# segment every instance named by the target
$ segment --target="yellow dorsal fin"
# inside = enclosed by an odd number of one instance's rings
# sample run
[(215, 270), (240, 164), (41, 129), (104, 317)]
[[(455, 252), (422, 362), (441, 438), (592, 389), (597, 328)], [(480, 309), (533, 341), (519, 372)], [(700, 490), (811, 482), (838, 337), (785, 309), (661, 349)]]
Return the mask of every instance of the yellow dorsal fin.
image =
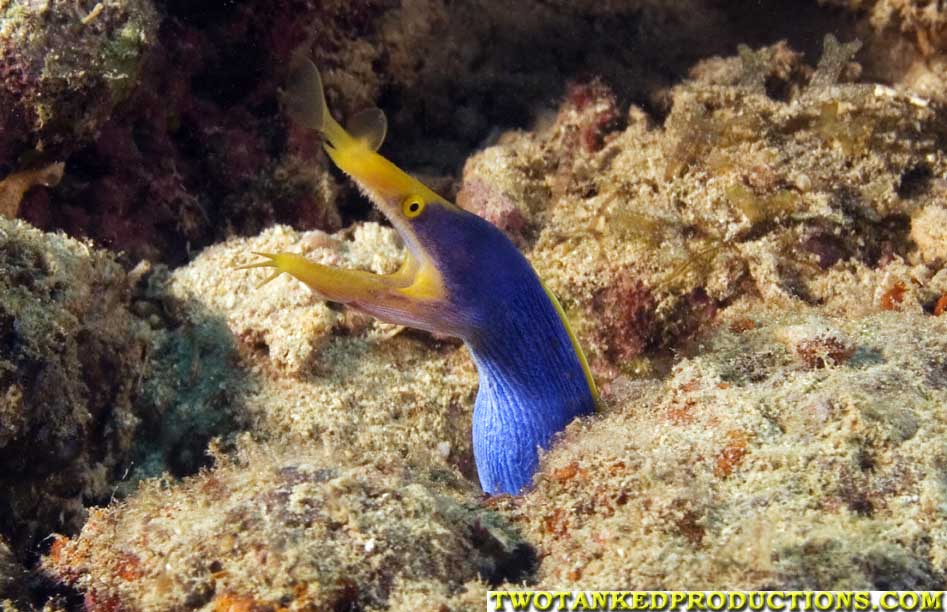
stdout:
[(428, 202), (437, 201), (443, 206), (453, 206), (416, 179), (376, 152), (384, 140), (387, 129), (387, 121), (383, 112), (377, 109), (369, 109), (356, 114), (348, 124), (355, 133), (350, 133), (333, 118), (327, 107), (321, 78), (315, 65), (310, 60), (303, 60), (294, 72), (282, 96), (285, 109), (295, 123), (321, 132), (324, 137), (324, 149), (337, 167), (350, 176), (383, 211), (393, 221), (401, 217), (400, 204), (408, 195), (419, 195)]
[(387, 119), (383, 111), (376, 107), (361, 110), (346, 122), (346, 128), (352, 137), (362, 142), (373, 151), (377, 151), (384, 141), (387, 131)]
[(321, 132), (327, 139), (330, 146), (337, 149), (345, 148), (353, 144), (353, 139), (332, 117), (327, 106), (321, 77), (318, 70), (311, 60), (305, 59), (292, 75), (284, 97), (284, 104), (288, 113), (295, 122)]

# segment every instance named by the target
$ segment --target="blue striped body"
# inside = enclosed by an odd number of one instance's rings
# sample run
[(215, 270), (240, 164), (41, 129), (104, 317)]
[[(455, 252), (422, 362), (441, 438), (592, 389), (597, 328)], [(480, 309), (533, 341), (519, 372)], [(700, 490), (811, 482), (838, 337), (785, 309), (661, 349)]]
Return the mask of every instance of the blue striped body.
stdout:
[(595, 403), (580, 363), (559, 317), (541, 286), (524, 285), (510, 298), (508, 315), (486, 334), (466, 341), (478, 368), (480, 382), (473, 415), (473, 445), (480, 483), (485, 492), (515, 494), (530, 483), (538, 464), (538, 448), (548, 449), (553, 437), (576, 417), (594, 412)]
[(431, 207), (414, 223), (414, 230), (442, 274), (451, 309), (442, 313), (441, 328), (462, 338), (470, 349), (478, 369), (480, 383), (473, 416), (473, 446), (480, 482), (486, 494), (517, 493), (529, 484), (538, 466), (538, 450), (548, 448), (554, 436), (576, 417), (594, 412), (595, 398), (565, 324), (528, 261), (502, 232), (481, 218), (466, 212)]

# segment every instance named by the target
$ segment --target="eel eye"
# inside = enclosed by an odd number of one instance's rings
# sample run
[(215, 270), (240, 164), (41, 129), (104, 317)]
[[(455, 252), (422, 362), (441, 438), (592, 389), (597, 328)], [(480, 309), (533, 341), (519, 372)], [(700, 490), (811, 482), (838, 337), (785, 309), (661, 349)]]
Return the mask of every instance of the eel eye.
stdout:
[(425, 207), (425, 203), (423, 199), (418, 196), (408, 196), (402, 203), (402, 213), (408, 218), (414, 218), (420, 215), (423, 211)]

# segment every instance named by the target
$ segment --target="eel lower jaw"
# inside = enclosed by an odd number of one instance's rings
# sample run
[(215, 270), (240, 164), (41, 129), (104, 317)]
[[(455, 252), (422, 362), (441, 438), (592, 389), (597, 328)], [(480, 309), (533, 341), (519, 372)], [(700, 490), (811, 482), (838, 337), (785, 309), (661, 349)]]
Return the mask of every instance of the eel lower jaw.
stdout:
[(271, 275), (264, 280), (264, 285), (284, 272), (303, 282), (319, 297), (326, 300), (350, 305), (387, 322), (415, 327), (432, 331), (443, 331), (441, 320), (446, 304), (446, 292), (439, 272), (430, 262), (419, 260), (409, 253), (399, 270), (390, 274), (377, 274), (365, 271), (332, 267), (310, 261), (301, 255), (285, 253), (255, 253), (265, 260), (239, 267), (239, 269), (272, 269)]

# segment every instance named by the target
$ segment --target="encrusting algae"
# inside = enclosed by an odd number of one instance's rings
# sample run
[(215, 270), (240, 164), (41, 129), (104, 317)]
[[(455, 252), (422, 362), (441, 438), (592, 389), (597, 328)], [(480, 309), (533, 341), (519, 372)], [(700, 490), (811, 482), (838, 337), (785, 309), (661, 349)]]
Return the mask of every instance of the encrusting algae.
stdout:
[(136, 84), (148, 50), (155, 44), (158, 16), (151, 0), (79, 0), (68, 4), (10, 0), (0, 3), (0, 156), (0, 169), (8, 171), (23, 149), (62, 157), (92, 140), (118, 104), (128, 97)]
[(20, 221), (0, 219), (0, 461), (0, 487), (4, 492), (0, 512), (0, 538), (6, 538), (19, 559), (27, 558), (51, 531), (74, 531), (84, 523), (86, 503), (107, 503), (117, 471), (122, 471), (129, 460), (138, 421), (137, 384), (146, 369), (145, 354), (151, 331), (130, 311), (128, 276), (111, 254), (65, 236), (44, 234)]

